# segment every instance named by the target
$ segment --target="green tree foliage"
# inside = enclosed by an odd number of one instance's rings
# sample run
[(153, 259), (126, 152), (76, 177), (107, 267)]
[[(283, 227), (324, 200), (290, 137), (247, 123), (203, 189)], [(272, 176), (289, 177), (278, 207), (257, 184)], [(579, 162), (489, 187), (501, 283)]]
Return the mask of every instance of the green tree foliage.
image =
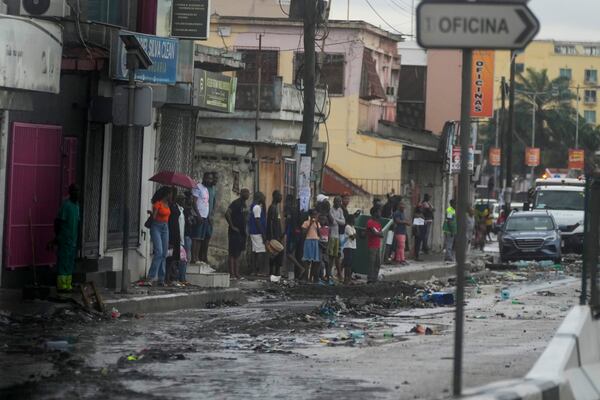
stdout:
[[(538, 168), (538, 172), (546, 168), (566, 168), (568, 163), (568, 148), (575, 148), (576, 114), (574, 103), (576, 96), (575, 91), (569, 87), (569, 80), (561, 77), (550, 80), (546, 69), (536, 70), (528, 68), (525, 73), (517, 75), (516, 79), (515, 106), (515, 132), (513, 140), (509, 141), (513, 154), (513, 171), (517, 174), (525, 174), (528, 169), (524, 164), (525, 147), (531, 145), (533, 103), (535, 98), (536, 113), (535, 146), (541, 148), (541, 164)], [(600, 127), (588, 125), (579, 114), (579, 147), (586, 151), (586, 155), (590, 156), (600, 148)], [(481, 139), (486, 149), (493, 145), (495, 140), (495, 120), (481, 130)], [(580, 90), (580, 98), (584, 91)]]

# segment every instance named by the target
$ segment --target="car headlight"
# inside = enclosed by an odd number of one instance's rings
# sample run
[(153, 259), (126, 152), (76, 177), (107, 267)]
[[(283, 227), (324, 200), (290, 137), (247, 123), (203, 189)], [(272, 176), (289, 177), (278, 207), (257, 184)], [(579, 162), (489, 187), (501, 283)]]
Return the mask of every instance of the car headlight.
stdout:
[(555, 234), (557, 233), (552, 233), (552, 234), (545, 237), (544, 240), (547, 241), (553, 241), (558, 239), (557, 235)]

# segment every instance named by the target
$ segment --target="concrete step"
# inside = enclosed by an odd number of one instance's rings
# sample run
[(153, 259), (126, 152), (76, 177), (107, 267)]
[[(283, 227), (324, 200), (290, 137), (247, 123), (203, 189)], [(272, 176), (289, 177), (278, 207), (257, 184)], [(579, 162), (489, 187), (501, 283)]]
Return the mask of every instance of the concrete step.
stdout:
[(188, 269), (186, 276), (187, 281), (193, 284), (203, 288), (228, 288), (230, 285), (230, 275), (227, 273), (190, 273)]
[(150, 313), (165, 312), (182, 309), (204, 308), (210, 303), (234, 302), (240, 304), (246, 302), (246, 297), (240, 289), (236, 288), (222, 288), (220, 289), (208, 289), (190, 292), (173, 293), (154, 295), (131, 296), (113, 299), (105, 299), (104, 304), (109, 311), (113, 306), (122, 313), (128, 312), (133, 313)]
[(78, 263), (76, 267), (76, 272), (88, 273), (99, 272), (111, 271), (113, 264), (113, 257), (102, 257), (100, 258), (85, 258), (81, 260)]

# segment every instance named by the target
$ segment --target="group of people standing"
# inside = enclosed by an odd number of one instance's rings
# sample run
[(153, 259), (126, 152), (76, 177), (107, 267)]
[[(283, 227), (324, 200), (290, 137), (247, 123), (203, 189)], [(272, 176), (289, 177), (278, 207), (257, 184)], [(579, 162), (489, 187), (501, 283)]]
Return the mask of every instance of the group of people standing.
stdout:
[(394, 224), (393, 230), (390, 230), (386, 239), (386, 257), (389, 262), (401, 265), (408, 265), (407, 257), (407, 253), (410, 253), (410, 235), (414, 239), (413, 252), (415, 261), (421, 261), (420, 254), (429, 252), (429, 239), (433, 223), (434, 211), (429, 194), (425, 194), (422, 202), (418, 203), (414, 209), (412, 219), (409, 218), (406, 212), (406, 208), (401, 196), (389, 194), (386, 202), (382, 207), (382, 216), (393, 220)]
[(189, 284), (186, 279), (187, 265), (199, 261), (208, 262), (208, 247), (213, 231), (213, 221), (216, 202), (216, 187), (218, 176), (215, 172), (207, 172), (203, 174), (202, 182), (190, 190), (179, 193), (175, 187), (163, 186), (156, 191), (152, 198), (152, 210), (145, 225), (149, 229), (154, 251), (151, 265), (144, 284), (151, 286), (154, 282), (161, 286), (167, 284), (178, 286), (185, 286)]

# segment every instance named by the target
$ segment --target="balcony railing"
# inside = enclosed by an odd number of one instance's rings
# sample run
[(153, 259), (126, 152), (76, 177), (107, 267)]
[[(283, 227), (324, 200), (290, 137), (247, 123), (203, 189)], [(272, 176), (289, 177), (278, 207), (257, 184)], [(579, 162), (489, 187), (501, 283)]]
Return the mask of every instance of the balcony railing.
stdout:
[[(290, 112), (298, 114), (302, 114), (303, 110), (303, 96), (302, 91), (298, 90), (295, 86), (283, 83), (281, 77), (276, 77), (272, 83), (261, 85), (260, 104), (260, 109), (261, 113), (277, 112)], [(256, 111), (258, 84), (238, 83), (237, 88), (235, 109), (238, 111)], [(316, 94), (316, 101), (315, 112), (316, 116), (320, 116), (329, 106), (326, 102), (326, 91), (317, 89)]]

